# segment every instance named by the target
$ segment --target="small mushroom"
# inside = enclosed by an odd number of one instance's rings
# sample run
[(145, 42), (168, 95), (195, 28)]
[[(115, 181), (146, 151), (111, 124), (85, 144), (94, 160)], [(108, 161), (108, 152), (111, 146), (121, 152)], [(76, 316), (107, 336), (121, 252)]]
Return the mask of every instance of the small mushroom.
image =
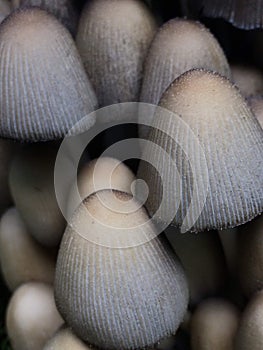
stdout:
[(143, 65), (147, 51), (155, 33), (156, 29), (156, 24), (153, 16), (142, 1), (134, 0), (93, 0), (87, 2), (81, 16), (77, 37), (77, 46), (83, 60), (85, 68), (95, 89), (100, 106), (105, 106), (117, 103), (124, 102), (138, 101), (141, 87)]
[(232, 80), (238, 87), (243, 95), (246, 97), (251, 96), (249, 95), (262, 94), (263, 92), (263, 76), (262, 72), (258, 69), (254, 67), (239, 65), (231, 65)]
[(164, 24), (158, 31), (150, 47), (145, 63), (145, 67), (140, 101), (153, 104), (158, 104), (162, 95), (172, 82), (183, 73), (194, 68), (203, 68), (219, 72), (223, 75), (230, 77), (230, 69), (223, 51), (213, 34), (204, 25), (199, 22), (179, 18), (175, 18)]
[[(194, 69), (183, 74), (173, 82), (164, 94), (160, 102), (160, 106), (171, 114), (159, 112), (155, 115), (152, 129), (148, 137), (149, 141), (144, 151), (153, 164), (162, 164), (164, 151), (170, 156), (170, 162), (166, 164), (160, 182), (160, 175), (144, 162), (140, 163), (138, 178), (142, 178), (147, 184), (149, 188), (149, 194), (146, 205), (150, 215), (154, 215), (159, 207), (157, 221), (167, 223), (172, 218), (172, 224), (179, 227), (184, 231), (188, 230), (196, 232), (214, 229), (225, 229), (235, 227), (251, 220), (262, 212), (263, 206), (263, 178), (262, 174), (263, 164), (263, 130), (238, 90), (228, 79), (214, 72), (203, 70)], [(163, 187), (164, 182), (167, 186)]]
[(190, 298), (190, 304), (195, 305), (198, 303), (205, 297), (214, 295), (217, 292), (224, 286), (226, 274), (226, 263), (221, 243), (217, 232), (203, 232), (196, 234), (188, 232), (183, 234), (178, 230), (173, 227), (169, 227), (164, 231), (175, 252), (179, 258), (184, 268), (189, 286)]
[(88, 197), (76, 211), (64, 234), (60, 248), (57, 264), (55, 282), (55, 297), (58, 309), (67, 323), (80, 338), (95, 346), (104, 349), (136, 349), (151, 346), (164, 338), (174, 334), (183, 320), (185, 315), (188, 301), (188, 290), (185, 276), (180, 263), (164, 236), (157, 236), (157, 233), (146, 212), (129, 194), (113, 190), (102, 190)]
[(70, 328), (63, 327), (63, 328), (58, 331), (51, 340), (47, 343), (43, 349), (44, 350), (90, 350), (95, 348), (91, 347), (84, 343), (74, 334)]
[(239, 321), (239, 311), (234, 305), (227, 301), (222, 299), (209, 299), (204, 301), (198, 306), (191, 319), (191, 342), (192, 350), (234, 350), (234, 343)]
[[(80, 120), (94, 110), (97, 106), (97, 101), (92, 87), (86, 74), (72, 37), (66, 29), (54, 16), (43, 10), (36, 7), (26, 7), (13, 12), (0, 24), (0, 64), (1, 68), (0, 87), (0, 135), (5, 138), (10, 138), (22, 141), (43, 141), (60, 139)], [(94, 117), (90, 117), (86, 124), (86, 128), (91, 127), (95, 122)]]
[(52, 143), (48, 144), (44, 143), (42, 144), (35, 144), (25, 145), (16, 155), (12, 163), (9, 178), (9, 182), (12, 196), (15, 204), (30, 233), (37, 241), (46, 246), (58, 246), (65, 227), (65, 222), (57, 202), (54, 185), (54, 168), (57, 152), (57, 145)]
[(8, 335), (10, 339), (13, 350), (42, 350), (45, 344), (62, 325), (63, 321), (56, 308), (54, 300), (53, 289), (50, 285), (35, 282), (31, 282), (23, 285), (17, 289), (10, 300), (7, 311), (6, 324)]
[(125, 164), (116, 159), (108, 157), (101, 157), (86, 164), (81, 170), (78, 177), (78, 190), (81, 198), (77, 198), (76, 188), (73, 186), (69, 196), (68, 207), (68, 217), (72, 214), (82, 201), (84, 199), (93, 193), (103, 189), (113, 189), (129, 193), (131, 193), (131, 186), (135, 178), (134, 174), (131, 171)]
[(51, 13), (56, 16), (56, 18), (60, 20), (63, 25), (74, 35), (75, 35), (77, 31), (78, 21), (78, 11), (74, 5), (72, 0), (21, 0), (13, 2), (17, 2), (13, 4), (15, 8), (19, 6), (36, 6), (41, 8)]
[(16, 209), (11, 207), (3, 216), (0, 223), (0, 253), (1, 269), (6, 283), (10, 290), (14, 290), (22, 284), (27, 282), (34, 281), (44, 282), (52, 284), (54, 279), (55, 269), (55, 256), (37, 243), (28, 232)]
[(249, 302), (241, 316), (241, 318), (238, 329), (235, 342), (235, 350), (262, 350), (263, 346), (263, 291), (262, 291), (255, 294)]
[(263, 218), (262, 216), (250, 222), (245, 225), (240, 226), (238, 234), (238, 238), (237, 243), (238, 249), (237, 260), (238, 274), (241, 285), (244, 292), (247, 296), (251, 296), (255, 292), (259, 290), (263, 289), (263, 268), (262, 270), (263, 262)]

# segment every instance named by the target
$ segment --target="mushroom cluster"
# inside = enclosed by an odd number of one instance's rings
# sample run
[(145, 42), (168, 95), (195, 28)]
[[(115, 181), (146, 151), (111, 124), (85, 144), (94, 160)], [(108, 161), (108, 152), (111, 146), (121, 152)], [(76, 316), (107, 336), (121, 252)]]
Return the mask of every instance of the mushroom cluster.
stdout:
[[(258, 11), (247, 13), (248, 1), (226, 1), (212, 3), (205, 1), (184, 1), (169, 7), (159, 1), (129, 0), (0, 0), (0, 273), (10, 296), (3, 321), (0, 308), (0, 344), (5, 337), (5, 350), (137, 350), (141, 349), (184, 350), (263, 350), (263, 223), (261, 215), (263, 208), (263, 81), (262, 66), (236, 59), (229, 48), (233, 35), (242, 36), (246, 30), (240, 30), (226, 38), (226, 23), (213, 26), (214, 20), (201, 20), (204, 16), (221, 17), (244, 29), (262, 27), (262, 2), (251, 1)], [(0, 285), (0, 307), (5, 289)], [(255, 33), (257, 43), (260, 34)]]

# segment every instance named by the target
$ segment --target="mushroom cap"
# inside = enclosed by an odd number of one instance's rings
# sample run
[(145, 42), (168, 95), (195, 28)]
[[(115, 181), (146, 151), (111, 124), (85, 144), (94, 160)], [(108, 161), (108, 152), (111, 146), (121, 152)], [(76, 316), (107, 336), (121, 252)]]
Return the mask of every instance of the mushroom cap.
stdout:
[(197, 68), (203, 68), (221, 73), (223, 75), (230, 77), (230, 69), (223, 51), (213, 34), (204, 25), (199, 22), (180, 18), (175, 18), (165, 23), (158, 31), (151, 44), (145, 63), (145, 67), (140, 101), (154, 104), (158, 104), (162, 95), (172, 82), (179, 76), (190, 69)]
[(235, 306), (226, 300), (213, 298), (215, 299), (208, 299), (199, 304), (192, 317), (191, 322), (191, 344), (193, 350), (233, 350), (235, 336), (238, 328), (239, 318), (239, 312)]
[(10, 300), (7, 311), (6, 324), (8, 335), (10, 339), (13, 350), (42, 350), (45, 344), (53, 335), (63, 323), (63, 321), (56, 308), (54, 300), (53, 289), (50, 285), (34, 282), (21, 285), (15, 292)]
[[(76, 123), (95, 109), (97, 105), (95, 94), (86, 74), (72, 37), (64, 27), (54, 16), (36, 7), (17, 9), (0, 24), (0, 64), (2, 73), (0, 79), (0, 135), (5, 138), (9, 138), (26, 141), (43, 141), (61, 139)], [(91, 127), (95, 122), (94, 117), (90, 117), (86, 127)]]
[(100, 106), (105, 106), (117, 103), (131, 101), (138, 101), (141, 85), (144, 60), (147, 52), (156, 30), (156, 24), (153, 16), (143, 2), (136, 0), (92, 0), (87, 3), (81, 15), (77, 37), (77, 46), (81, 55), (86, 70), (90, 78), (96, 92)]
[(14, 290), (19, 286), (24, 283), (32, 281), (36, 281), (49, 283), (53, 283), (55, 271), (55, 260), (53, 255), (37, 243), (28, 232), (20, 216), (15, 208), (11, 208), (2, 216), (0, 224), (0, 254), (1, 268), (5, 281), (10, 289)]
[(263, 217), (261, 216), (253, 221), (239, 227), (238, 231), (237, 250), (237, 263), (239, 279), (243, 290), (246, 295), (250, 296), (257, 291), (263, 289), (263, 273), (262, 269), (263, 261)]
[(263, 5), (262, 0), (223, 0), (219, 1), (201, 0), (190, 0), (190, 4), (200, 13), (204, 16), (218, 18), (222, 18), (226, 20), (235, 26), (242, 29), (247, 29), (263, 28)]
[(263, 326), (263, 291), (262, 291), (255, 294), (249, 302), (244, 311), (241, 317), (236, 337), (235, 345), (234, 350), (261, 350), (263, 347), (263, 330), (262, 332)]
[(19, 6), (36, 6), (41, 8), (55, 15), (57, 19), (59, 19), (64, 26), (74, 35), (75, 35), (77, 31), (78, 21), (78, 12), (73, 4), (73, 0), (19, 0)]
[(68, 206), (68, 212), (70, 216), (83, 200), (91, 194), (100, 190), (105, 189), (113, 189), (129, 193), (131, 193), (131, 186), (135, 178), (134, 174), (132, 172), (125, 164), (121, 162), (117, 159), (108, 157), (102, 157), (93, 160), (85, 165), (81, 170), (78, 177), (78, 182), (80, 198), (77, 198), (77, 194), (75, 191), (75, 187), (73, 187), (69, 195)]
[(57, 203), (54, 185), (54, 168), (57, 151), (57, 145), (52, 143), (48, 144), (31, 144), (24, 147), (18, 152), (12, 162), (9, 178), (9, 184), (11, 192), (15, 205), (31, 235), (39, 242), (46, 246), (57, 246), (59, 243), (65, 228), (65, 223), (64, 218)]
[(42, 350), (90, 350), (95, 348), (91, 347), (90, 347), (82, 342), (72, 331), (70, 328), (63, 327), (63, 328), (58, 331), (53, 337), (45, 346)]
[(251, 96), (249, 95), (262, 94), (263, 92), (263, 76), (262, 71), (254, 67), (239, 65), (231, 65), (232, 80), (238, 87), (243, 95), (246, 97)]
[[(175, 80), (164, 94), (160, 102), (160, 106), (171, 112), (170, 115), (159, 113), (155, 116), (152, 129), (148, 138), (150, 142), (144, 151), (154, 164), (162, 164), (163, 157), (162, 149), (168, 153), (170, 161), (163, 173), (161, 183), (159, 175), (142, 162), (137, 177), (144, 179), (149, 187), (149, 194), (146, 206), (152, 216), (156, 211), (162, 201), (162, 208), (159, 212), (159, 222), (165, 222), (173, 216), (172, 224), (196, 232), (208, 229), (224, 229), (234, 227), (251, 220), (262, 212), (263, 200), (263, 157), (262, 153), (263, 141), (263, 130), (236, 87), (226, 78), (216, 73), (204, 70), (192, 70), (185, 73)], [(160, 130), (167, 130), (169, 136)], [(167, 187), (162, 188), (162, 183), (166, 183)], [(158, 150), (152, 145), (159, 145)]]
[(175, 333), (185, 315), (188, 301), (188, 290), (183, 270), (175, 254), (163, 236), (158, 236), (146, 212), (129, 194), (113, 190), (103, 190), (89, 196), (77, 210), (67, 228), (62, 241), (58, 257), (55, 284), (55, 295), (57, 306), (67, 323), (80, 338), (100, 348), (109, 349), (135, 349), (151, 346), (163, 338)]

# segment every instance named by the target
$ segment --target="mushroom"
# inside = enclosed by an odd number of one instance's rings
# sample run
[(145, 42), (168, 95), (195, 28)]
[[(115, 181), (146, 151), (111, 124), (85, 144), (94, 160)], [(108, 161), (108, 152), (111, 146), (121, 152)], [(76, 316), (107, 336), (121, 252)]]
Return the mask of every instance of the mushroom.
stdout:
[(48, 251), (38, 244), (29, 234), (20, 216), (15, 208), (11, 208), (2, 216), (0, 224), (0, 253), (1, 269), (6, 283), (10, 290), (14, 290), (22, 284), (27, 282), (34, 281), (53, 283), (55, 271), (55, 263), (54, 254)]
[[(1, 68), (0, 87), (0, 135), (5, 138), (10, 138), (22, 141), (43, 141), (59, 139), (63, 137), (72, 126), (95, 109), (97, 105), (96, 97), (85, 71), (71, 35), (55, 17), (43, 10), (36, 7), (17, 9), (0, 24), (0, 64)], [(95, 123), (94, 116), (86, 119), (86, 128), (90, 127)]]
[(194, 234), (189, 232), (183, 234), (173, 227), (169, 227), (164, 231), (175, 252), (179, 258), (184, 268), (189, 286), (190, 300), (191, 305), (195, 305), (201, 301), (205, 297), (214, 295), (217, 292), (224, 286), (226, 274), (226, 264), (222, 246), (217, 232), (202, 232), (198, 234)]
[[(154, 118), (153, 127), (148, 137), (149, 141), (144, 151), (153, 164), (163, 164), (163, 151), (169, 155), (169, 162), (165, 164), (161, 178), (155, 171), (144, 162), (140, 163), (138, 178), (144, 179), (149, 188), (149, 194), (146, 205), (151, 216), (159, 209), (156, 218), (158, 222), (167, 222), (180, 227), (183, 232), (188, 231), (200, 232), (205, 230), (230, 228), (243, 224), (257, 216), (262, 212), (263, 184), (262, 170), (263, 166), (263, 130), (236, 87), (226, 78), (217, 73), (204, 70), (193, 69), (187, 72), (176, 79), (164, 94), (159, 105), (167, 112), (163, 114), (159, 109)], [(163, 189), (162, 182), (167, 185)], [(160, 210), (160, 201), (162, 205)]]
[(63, 327), (63, 328), (58, 331), (48, 343), (44, 346), (43, 350), (88, 350), (93, 349), (95, 348), (89, 346), (81, 341), (72, 331), (70, 328)]
[(156, 29), (156, 24), (153, 16), (143, 2), (136, 0), (92, 0), (87, 3), (81, 15), (76, 42), (87, 72), (95, 89), (100, 106), (105, 106), (117, 103), (130, 101), (138, 101), (141, 85), (143, 65), (147, 51), (155, 33)]
[(234, 343), (239, 321), (239, 311), (235, 306), (226, 300), (213, 298), (204, 301), (198, 306), (193, 315), (191, 321), (191, 342), (192, 350), (234, 350)]
[(13, 199), (16, 206), (30, 233), (37, 241), (46, 246), (58, 246), (65, 227), (65, 222), (57, 202), (54, 185), (54, 168), (57, 152), (57, 148), (56, 144), (50, 143), (36, 144), (25, 145), (16, 155), (12, 163), (9, 178), (9, 183)]
[(42, 350), (45, 344), (60, 327), (64, 323), (58, 312), (55, 305), (53, 291), (52, 287), (50, 285), (34, 282), (21, 285), (15, 292), (10, 300), (7, 311), (6, 324), (8, 335), (10, 339), (13, 350)]
[(247, 296), (251, 295), (255, 292), (259, 290), (263, 289), (263, 272), (262, 268), (263, 264), (263, 217), (260, 217), (250, 222), (245, 225), (243, 225), (239, 228), (237, 244), (238, 249), (237, 260), (238, 274), (241, 285), (244, 292)]
[(248, 104), (250, 105), (252, 111), (257, 118), (262, 128), (263, 128), (263, 95), (259, 95), (255, 96), (251, 96), (248, 100)]
[(77, 10), (74, 5), (72, 0), (22, 0), (16, 1), (13, 0), (13, 4), (14, 8), (25, 6), (36, 6), (41, 8), (55, 15), (68, 30), (74, 35), (76, 34), (77, 30), (79, 15)]
[(245, 97), (252, 95), (263, 93), (263, 76), (262, 72), (258, 69), (254, 67), (247, 66), (241, 65), (231, 65), (232, 81), (237, 85), (241, 92)]
[(263, 346), (263, 291), (262, 291), (255, 294), (249, 302), (241, 316), (241, 318), (236, 336), (235, 345), (235, 350), (262, 350)]
[(135, 349), (151, 346), (162, 339), (175, 333), (185, 315), (188, 301), (188, 290), (185, 276), (182, 268), (175, 254), (163, 235), (157, 237), (157, 232), (143, 207), (129, 194), (114, 190), (103, 190), (89, 196), (78, 208), (67, 228), (63, 237), (58, 256), (55, 280), (55, 296), (57, 307), (67, 323), (80, 338), (95, 346), (104, 349)]
[(162, 95), (172, 82), (179, 76), (190, 69), (197, 68), (203, 68), (216, 71), (230, 78), (230, 69), (222, 49), (216, 39), (204, 25), (199, 22), (179, 18), (175, 18), (165, 23), (158, 31), (150, 47), (146, 60), (140, 101), (153, 104), (158, 104)]
[(85, 165), (81, 170), (78, 177), (78, 182), (80, 198), (79, 199), (74, 186), (72, 186), (72, 190), (70, 191), (68, 203), (68, 217), (70, 217), (81, 202), (84, 199), (93, 193), (103, 189), (113, 189), (129, 193), (131, 193), (131, 188), (132, 184), (135, 179), (134, 175), (128, 167), (123, 163), (116, 159), (108, 157), (102, 157), (93, 160)]

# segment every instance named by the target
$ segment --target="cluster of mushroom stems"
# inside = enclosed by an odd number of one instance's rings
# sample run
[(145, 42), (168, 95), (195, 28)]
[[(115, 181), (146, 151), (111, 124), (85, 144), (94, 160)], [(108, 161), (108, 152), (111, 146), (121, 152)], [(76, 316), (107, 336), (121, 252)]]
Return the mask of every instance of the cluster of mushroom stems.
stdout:
[[(0, 0), (0, 185), (0, 264), (2, 276), (12, 295), (6, 313), (6, 329), (13, 350), (156, 349), (179, 349), (177, 337), (179, 333), (188, 333), (192, 350), (259, 350), (263, 348), (263, 223), (261, 216), (263, 203), (263, 75), (257, 68), (230, 65), (218, 41), (202, 23), (184, 18), (175, 18), (161, 25), (148, 7), (141, 0), (88, 0), (80, 13), (71, 0)], [(107, 155), (92, 160), (87, 151), (79, 166), (77, 179), (78, 193), (72, 183), (65, 194), (66, 221), (58, 202), (54, 182), (54, 170), (62, 139), (85, 117), (85, 133), (115, 118), (129, 124), (130, 113), (119, 112), (105, 119), (98, 117), (97, 109), (131, 102), (138, 104), (138, 144), (143, 155), (152, 162), (140, 161), (136, 174), (123, 162)], [(157, 106), (147, 120), (151, 126), (139, 122), (143, 114), (139, 104)], [(140, 204), (137, 178), (143, 180), (149, 190), (146, 202)], [(232, 280), (228, 299), (223, 291)], [(162, 176), (150, 163), (160, 165)], [(160, 225), (166, 229), (162, 232), (157, 232)], [(144, 148), (141, 138), (147, 141)]]

